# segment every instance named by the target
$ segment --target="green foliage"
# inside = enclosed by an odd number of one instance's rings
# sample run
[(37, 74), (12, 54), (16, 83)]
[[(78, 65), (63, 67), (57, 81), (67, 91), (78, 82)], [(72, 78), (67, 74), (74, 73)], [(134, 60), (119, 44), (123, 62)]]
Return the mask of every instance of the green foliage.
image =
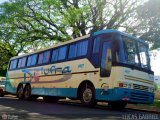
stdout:
[[(74, 38), (99, 30), (104, 29), (118, 29), (123, 28), (127, 32), (136, 35), (140, 36), (146, 40), (154, 44), (153, 47), (159, 47), (160, 43), (158, 42), (160, 37), (158, 26), (159, 26), (159, 12), (156, 12), (157, 8), (159, 4), (158, 0), (151, 0), (148, 2), (144, 3), (143, 0), (138, 1), (136, 0), (11, 0), (1, 5), (0, 6), (0, 42), (3, 47), (0, 50), (1, 58), (2, 61), (7, 61), (6, 63), (2, 63), (2, 65), (7, 66), (8, 61), (10, 57), (23, 53), (29, 52), (41, 48), (43, 48), (49, 45), (52, 45), (56, 42), (63, 42), (68, 40)], [(154, 2), (152, 1), (156, 1), (156, 7), (153, 7), (150, 3)], [(156, 14), (150, 14), (154, 12)], [(153, 43), (157, 42), (157, 44)], [(7, 67), (1, 67), (6, 68)]]
[(158, 106), (156, 107), (160, 108), (160, 100), (154, 100), (154, 106)]
[(160, 11), (159, 13), (160, 7), (160, 0), (150, 0), (143, 5), (138, 8), (138, 18), (142, 21), (140, 22), (145, 23), (138, 27), (139, 31), (143, 31), (141, 37), (142, 38), (149, 42), (153, 44), (152, 48), (151, 49), (159, 48), (160, 46)]
[(6, 70), (0, 70), (0, 76), (5, 77), (6, 75)]

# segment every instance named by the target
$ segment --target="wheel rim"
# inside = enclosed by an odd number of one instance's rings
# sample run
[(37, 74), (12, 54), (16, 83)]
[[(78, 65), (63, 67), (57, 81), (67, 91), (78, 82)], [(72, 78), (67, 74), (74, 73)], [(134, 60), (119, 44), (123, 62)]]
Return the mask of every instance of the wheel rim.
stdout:
[(20, 86), (17, 93), (18, 93), (18, 97), (21, 98), (23, 95), (23, 88), (24, 87)]
[(85, 103), (89, 103), (92, 99), (93, 93), (92, 95), (92, 90), (88, 88), (84, 90), (86, 91), (83, 92), (83, 99)]

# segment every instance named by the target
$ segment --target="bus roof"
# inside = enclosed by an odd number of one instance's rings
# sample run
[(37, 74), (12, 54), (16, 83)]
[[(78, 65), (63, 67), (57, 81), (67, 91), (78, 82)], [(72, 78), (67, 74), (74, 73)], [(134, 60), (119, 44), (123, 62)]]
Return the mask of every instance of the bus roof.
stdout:
[[(53, 48), (67, 44), (78, 41), (82, 39), (84, 39), (90, 37), (90, 34), (87, 35), (73, 39), (66, 42), (55, 45), (49, 47), (44, 49), (40, 49), (36, 51), (28, 53), (23, 55), (12, 57), (11, 60), (17, 58), (18, 58), (32, 54), (40, 52), (45, 50), (49, 50), (49, 49)], [(121, 32), (117, 30), (109, 29), (105, 29), (107, 30), (101, 30), (93, 33), (92, 35), (95, 36), (106, 33), (118, 33), (122, 35), (126, 36), (130, 38), (135, 39), (135, 40), (143, 43), (146, 44), (144, 41), (144, 40), (138, 38), (127, 33)]]
[(109, 29), (105, 29), (107, 30), (101, 30), (93, 33), (94, 36), (106, 33), (119, 33), (120, 34), (128, 37), (136, 40), (137, 41), (141, 42), (145, 44), (147, 44), (144, 40), (136, 37), (124, 32), (121, 32), (117, 30)]

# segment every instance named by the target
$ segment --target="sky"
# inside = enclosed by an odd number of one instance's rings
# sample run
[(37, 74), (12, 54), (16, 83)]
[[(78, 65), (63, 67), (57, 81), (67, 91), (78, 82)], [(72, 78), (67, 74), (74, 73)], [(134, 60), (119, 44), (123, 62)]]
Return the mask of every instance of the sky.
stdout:
[(153, 70), (155, 75), (160, 76), (160, 48), (155, 50), (150, 51), (151, 65), (152, 70)]
[(7, 0), (0, 0), (0, 4), (6, 1), (9, 1)]

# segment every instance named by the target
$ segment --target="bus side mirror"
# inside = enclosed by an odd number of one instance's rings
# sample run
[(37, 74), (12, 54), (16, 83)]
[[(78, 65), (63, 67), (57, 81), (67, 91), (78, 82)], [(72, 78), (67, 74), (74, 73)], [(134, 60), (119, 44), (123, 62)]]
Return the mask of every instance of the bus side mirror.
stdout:
[(106, 54), (105, 63), (103, 67), (102, 65), (100, 70), (101, 72), (101, 77), (109, 77), (111, 72), (112, 64), (112, 55), (111, 48), (108, 48), (106, 52)]

